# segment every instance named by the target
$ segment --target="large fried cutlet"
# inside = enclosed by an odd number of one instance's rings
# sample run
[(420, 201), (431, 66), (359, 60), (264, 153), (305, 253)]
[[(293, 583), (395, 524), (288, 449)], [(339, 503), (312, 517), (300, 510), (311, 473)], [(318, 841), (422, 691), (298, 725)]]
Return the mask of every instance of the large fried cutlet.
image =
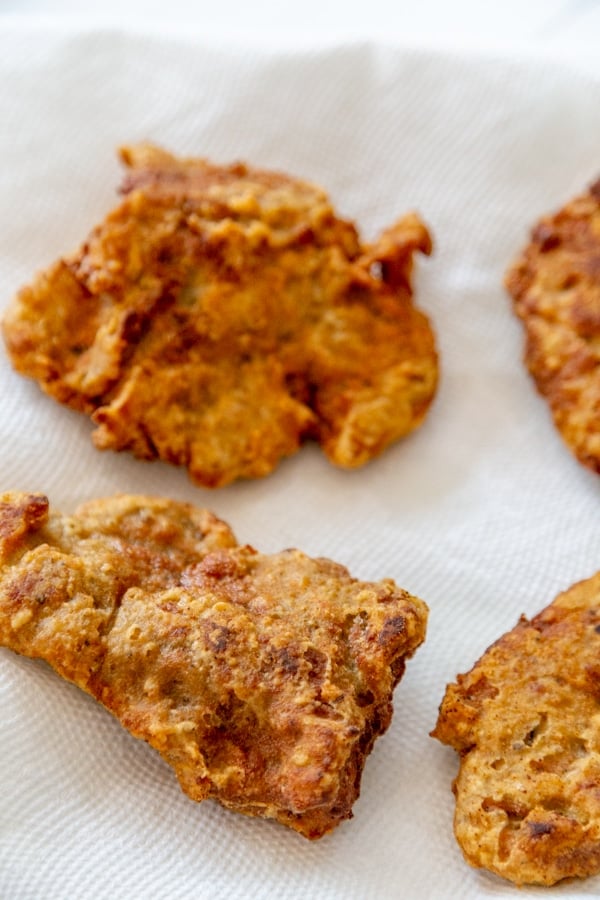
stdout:
[(408, 659), (425, 637), (427, 607), (389, 580), (369, 584), (352, 579), (346, 569), (326, 559), (311, 559), (295, 549), (267, 557), (246, 546), (238, 546), (229, 528), (211, 514), (183, 503), (138, 496), (119, 496), (87, 503), (72, 516), (50, 513), (45, 496), (14, 493), (0, 496), (0, 643), (20, 653), (48, 661), (57, 672), (98, 699), (131, 733), (152, 745), (174, 769), (183, 790), (195, 801), (214, 798), (227, 807), (251, 815), (273, 818), (310, 838), (319, 838), (347, 818), (358, 795), (363, 766), (377, 736), (387, 730), (392, 714), (392, 694)]
[(507, 274), (506, 284), (514, 300), (514, 309), (523, 322), (526, 334), (526, 362), (540, 392), (548, 401), (556, 426), (577, 458), (590, 469), (600, 473), (600, 180), (584, 195), (575, 199), (554, 215), (543, 218), (533, 230), (530, 243)]
[(600, 872), (600, 573), (563, 593), (530, 621), (523, 617), (515, 628), (490, 647), (469, 673), (458, 676), (457, 682), (448, 686), (433, 735), (460, 753), (460, 770), (454, 786), (456, 797), (455, 834), (469, 864), (485, 868), (518, 884), (550, 884), (574, 876), (584, 877)]
[(436, 389), (437, 363), (433, 334), (426, 316), (413, 307), (410, 282), (414, 252), (431, 250), (430, 234), (413, 213), (386, 230), (375, 244), (363, 246), (353, 225), (338, 218), (323, 190), (290, 177), (237, 165), (219, 167), (202, 160), (179, 159), (146, 144), (121, 151), (129, 171), (122, 190), (126, 197), (73, 256), (60, 260), (21, 291), (4, 318), (2, 331), (15, 369), (38, 380), (44, 390), (59, 401), (91, 415), (96, 427), (93, 436), (96, 447), (130, 451), (141, 459), (158, 458), (188, 468), (191, 478), (200, 485), (220, 486), (239, 478), (264, 476), (308, 438), (317, 439), (332, 462), (345, 468), (362, 465), (422, 422)]

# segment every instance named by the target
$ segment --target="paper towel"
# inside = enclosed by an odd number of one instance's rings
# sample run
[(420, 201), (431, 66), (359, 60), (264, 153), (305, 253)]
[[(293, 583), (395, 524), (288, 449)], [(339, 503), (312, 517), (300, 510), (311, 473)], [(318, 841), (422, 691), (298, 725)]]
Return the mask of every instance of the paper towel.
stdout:
[[(281, 49), (110, 31), (0, 29), (0, 310), (35, 271), (74, 248), (113, 205), (120, 176), (114, 150), (120, 144), (150, 139), (177, 153), (280, 169), (325, 186), (342, 215), (356, 220), (367, 240), (408, 209), (417, 209), (434, 232), (435, 254), (417, 265), (418, 302), (434, 321), (441, 357), (440, 391), (424, 427), (361, 471), (334, 470), (315, 446), (307, 446), (267, 478), (211, 492), (192, 486), (183, 470), (93, 449), (88, 419), (60, 407), (12, 371), (4, 352), (0, 353), (0, 489), (42, 490), (65, 513), (89, 498), (121, 491), (158, 493), (208, 506), (230, 523), (239, 539), (267, 552), (290, 546), (338, 560), (363, 580), (388, 576), (429, 602), (429, 635), (396, 692), (394, 721), (367, 762), (354, 819), (314, 844), (272, 823), (244, 818), (209, 802), (198, 805), (183, 796), (170, 769), (150, 748), (128, 735), (101, 707), (39, 663), (0, 650), (0, 897), (4, 900), (87, 898), (354, 898), (364, 900), (538, 896), (466, 866), (452, 835), (454, 753), (428, 737), (447, 681), (471, 666), (487, 645), (525, 614), (534, 614), (562, 589), (600, 569), (600, 481), (571, 458), (521, 363), (523, 337), (502, 286), (502, 276), (538, 215), (556, 208), (600, 174), (600, 76), (550, 61), (410, 49), (370, 43)], [(553, 889), (560, 898), (597, 895), (599, 877)]]

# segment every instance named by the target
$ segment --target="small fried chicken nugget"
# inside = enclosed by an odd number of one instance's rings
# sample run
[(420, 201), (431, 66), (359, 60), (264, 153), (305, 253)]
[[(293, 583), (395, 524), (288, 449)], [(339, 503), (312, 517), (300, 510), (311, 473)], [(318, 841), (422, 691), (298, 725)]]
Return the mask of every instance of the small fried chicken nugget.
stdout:
[(124, 199), (73, 256), (58, 262), (21, 291), (3, 320), (4, 338), (15, 369), (38, 380), (44, 390), (61, 402), (91, 415), (96, 427), (92, 440), (101, 449), (128, 450), (140, 458), (162, 460), (187, 467), (195, 483), (215, 488), (236, 479), (264, 476), (308, 438), (316, 438), (333, 464), (350, 468), (362, 465), (422, 422), (437, 387), (437, 356), (428, 319), (413, 306), (410, 284), (414, 252), (431, 252), (430, 235), (415, 214), (406, 215), (373, 245), (361, 246), (355, 226), (337, 217), (326, 194), (319, 188), (287, 176), (236, 165), (221, 168), (202, 160), (178, 159), (152, 146), (125, 147), (121, 156), (129, 171), (123, 187)]
[(371, 584), (352, 579), (346, 569), (326, 559), (311, 559), (295, 549), (266, 557), (247, 546), (238, 546), (229, 528), (210, 513), (182, 503), (141, 496), (118, 496), (86, 503), (72, 517), (49, 512), (45, 496), (14, 493), (0, 496), (0, 643), (26, 656), (44, 658), (57, 672), (98, 699), (132, 734), (150, 743), (174, 769), (183, 791), (196, 801), (212, 798), (238, 812), (278, 820), (308, 838), (318, 838), (352, 815), (352, 805), (358, 796), (364, 762), (378, 736), (386, 730), (392, 717), (392, 694), (409, 658), (425, 638), (427, 606), (387, 580)]
[(524, 324), (526, 335), (525, 361), (540, 393), (547, 399), (556, 425), (565, 441), (580, 462), (596, 472), (600, 472), (600, 180), (583, 195), (576, 198), (555, 214), (542, 219), (532, 231), (531, 242), (506, 276), (506, 285), (514, 301), (514, 309)]
[(457, 682), (448, 686), (432, 735), (460, 753), (460, 770), (453, 787), (456, 797), (454, 832), (467, 861), (475, 867), (483, 867), (515, 883), (549, 885), (566, 878), (588, 876), (600, 872), (600, 573), (563, 593), (530, 621), (523, 617), (516, 627), (491, 646), (468, 674), (458, 676)]

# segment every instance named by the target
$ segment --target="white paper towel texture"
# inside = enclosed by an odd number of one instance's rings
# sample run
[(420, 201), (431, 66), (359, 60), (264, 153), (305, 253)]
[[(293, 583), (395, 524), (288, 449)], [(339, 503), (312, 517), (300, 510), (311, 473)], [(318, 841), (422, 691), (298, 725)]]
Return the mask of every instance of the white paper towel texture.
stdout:
[[(307, 446), (267, 478), (210, 492), (191, 485), (184, 471), (93, 449), (89, 420), (48, 400), (35, 384), (16, 375), (0, 351), (0, 489), (41, 490), (65, 513), (86, 499), (119, 491), (158, 493), (208, 506), (230, 523), (239, 539), (267, 552), (291, 546), (344, 563), (363, 580), (388, 576), (429, 602), (430, 632), (396, 692), (394, 722), (367, 762), (354, 819), (312, 845), (283, 827), (233, 814), (210, 802), (198, 805), (183, 796), (171, 771), (150, 748), (128, 735), (100, 706), (39, 664), (0, 649), (0, 899), (5, 900), (88, 898), (345, 898), (462, 898), (539, 896), (467, 867), (452, 835), (454, 753), (429, 737), (446, 683), (471, 665), (493, 639), (552, 600), (557, 592), (600, 569), (600, 480), (570, 457), (522, 365), (522, 333), (502, 286), (503, 275), (538, 216), (559, 206), (600, 174), (600, 77), (547, 61), (436, 53), (372, 44), (286, 49), (215, 45), (207, 40), (168, 39), (109, 31), (70, 32), (0, 29), (0, 311), (34, 272), (76, 247), (114, 204), (120, 176), (114, 150), (121, 144), (150, 139), (177, 153), (276, 168), (323, 185), (331, 194), (341, 215), (354, 219), (367, 240), (408, 209), (417, 209), (434, 232), (435, 256), (418, 262), (417, 297), (437, 331), (441, 361), (440, 392), (422, 429), (361, 471), (334, 470), (315, 446)], [(557, 898), (597, 896), (600, 877), (552, 889)]]

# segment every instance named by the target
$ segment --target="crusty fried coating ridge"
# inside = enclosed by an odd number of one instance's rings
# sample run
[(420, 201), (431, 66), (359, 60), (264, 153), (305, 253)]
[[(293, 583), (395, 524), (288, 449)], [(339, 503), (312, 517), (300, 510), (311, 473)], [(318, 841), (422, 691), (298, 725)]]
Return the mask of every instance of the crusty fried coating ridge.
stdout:
[(248, 546), (238, 546), (229, 528), (210, 513), (185, 504), (157, 498), (123, 495), (84, 504), (72, 517), (49, 512), (45, 496), (14, 493), (0, 496), (0, 643), (22, 654), (47, 660), (56, 671), (101, 701), (131, 733), (154, 746), (175, 771), (183, 791), (198, 802), (210, 797), (241, 813), (275, 819), (309, 838), (318, 838), (352, 815), (352, 805), (358, 796), (363, 765), (377, 736), (387, 730), (392, 714), (392, 694), (408, 660), (425, 637), (427, 606), (388, 579), (375, 583), (357, 582), (344, 567), (325, 559), (311, 559), (296, 549), (265, 557)]
[(124, 148), (121, 155), (128, 169), (121, 202), (72, 257), (58, 261), (19, 293), (3, 320), (4, 338), (15, 369), (38, 380), (43, 390), (61, 402), (91, 415), (96, 427), (92, 440), (101, 449), (128, 450), (140, 458), (162, 460), (187, 467), (195, 483), (218, 487), (235, 479), (264, 476), (309, 437), (318, 440), (331, 462), (348, 468), (362, 465), (420, 424), (435, 393), (438, 361), (428, 318), (413, 306), (410, 285), (413, 253), (432, 251), (429, 233), (415, 214), (408, 215), (386, 231), (374, 245), (362, 246), (354, 225), (337, 217), (326, 194), (319, 188), (287, 176), (236, 165), (221, 168), (202, 160), (178, 159), (152, 146)]
[(532, 231), (531, 242), (507, 274), (506, 284), (514, 300), (514, 309), (523, 322), (526, 334), (525, 360), (539, 391), (547, 399), (556, 425), (568, 446), (583, 464), (596, 472), (600, 472), (600, 180), (583, 195), (576, 198), (555, 214), (542, 219)]
[(447, 687), (433, 736), (460, 753), (460, 769), (453, 788), (456, 796), (455, 833), (467, 861), (473, 866), (482, 867), (516, 883), (549, 885), (566, 878), (588, 876), (600, 872), (600, 573), (563, 593), (530, 621), (523, 617), (516, 627), (491, 646), (473, 668)]

